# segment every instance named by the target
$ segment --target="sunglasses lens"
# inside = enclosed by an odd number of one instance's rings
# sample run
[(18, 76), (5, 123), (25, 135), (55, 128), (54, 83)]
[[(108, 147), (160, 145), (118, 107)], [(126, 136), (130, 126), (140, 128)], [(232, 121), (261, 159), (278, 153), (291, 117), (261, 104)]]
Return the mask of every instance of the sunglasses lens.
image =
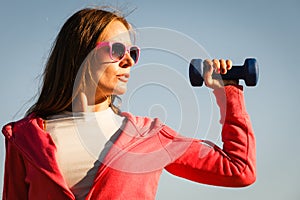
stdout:
[(135, 63), (137, 63), (139, 55), (139, 49), (136, 47), (131, 47), (130, 50), (130, 55), (132, 59), (133, 59)]
[(121, 43), (114, 43), (112, 46), (112, 58), (117, 61), (117, 60), (121, 60), (124, 57), (125, 53), (125, 46)]

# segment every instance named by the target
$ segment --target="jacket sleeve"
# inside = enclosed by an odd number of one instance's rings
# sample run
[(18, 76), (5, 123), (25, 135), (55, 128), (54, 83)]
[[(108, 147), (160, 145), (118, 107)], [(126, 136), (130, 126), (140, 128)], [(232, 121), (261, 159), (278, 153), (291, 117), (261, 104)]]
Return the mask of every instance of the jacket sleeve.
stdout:
[(221, 113), (222, 135), (223, 147), (222, 149), (209, 141), (193, 139), (188, 139), (174, 134), (170, 128), (166, 127), (162, 129), (161, 133), (164, 139), (168, 138), (172, 140), (169, 144), (164, 147), (168, 152), (173, 161), (165, 167), (166, 170), (175, 175), (194, 181), (201, 183), (219, 186), (234, 187), (242, 187), (252, 184), (256, 178), (256, 173), (255, 140), (249, 117), (245, 108), (242, 86), (225, 86), (225, 89), (218, 89), (214, 91)]
[(15, 200), (20, 199), (24, 200), (28, 199), (28, 186), (25, 180), (26, 178), (26, 170), (24, 162), (22, 157), (18, 151), (15, 146), (6, 139), (5, 141), (6, 149), (6, 154), (5, 163), (4, 174), (3, 195), (2, 199), (5, 200)]

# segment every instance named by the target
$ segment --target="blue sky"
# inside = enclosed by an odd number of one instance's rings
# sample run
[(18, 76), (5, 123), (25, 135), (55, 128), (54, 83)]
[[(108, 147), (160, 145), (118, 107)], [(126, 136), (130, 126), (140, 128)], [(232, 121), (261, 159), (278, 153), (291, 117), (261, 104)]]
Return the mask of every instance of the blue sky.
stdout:
[[(199, 52), (199, 57), (209, 56), (213, 58), (231, 58), (235, 64), (242, 64), (246, 57), (255, 57), (258, 61), (260, 68), (260, 77), (258, 86), (253, 88), (245, 87), (245, 98), (248, 111), (251, 117), (257, 140), (257, 180), (255, 184), (249, 187), (241, 189), (233, 189), (214, 187), (194, 183), (163, 173), (159, 187), (157, 199), (194, 199), (198, 198), (221, 199), (269, 199), (278, 200), (285, 199), (294, 200), (299, 199), (300, 195), (297, 184), (300, 177), (299, 169), (300, 163), (299, 150), (298, 146), (300, 137), (298, 124), (300, 111), (299, 106), (300, 99), (298, 75), (300, 74), (299, 60), (300, 50), (300, 2), (296, 0), (275, 1), (267, 0), (262, 1), (256, 0), (247, 1), (230, 0), (226, 1), (208, 0), (165, 1), (159, 0), (92, 1), (84, 0), (60, 1), (56, 0), (42, 1), (30, 1), (12, 0), (1, 1), (0, 12), (1, 35), (0, 40), (1, 70), (0, 77), (1, 105), (0, 126), (10, 121), (19, 119), (27, 108), (33, 103), (31, 99), (35, 95), (38, 88), (39, 79), (50, 48), (61, 26), (70, 15), (81, 8), (93, 5), (110, 5), (121, 8), (126, 14), (134, 10), (127, 18), (132, 23), (139, 29), (146, 27), (155, 27), (156, 32), (161, 27), (173, 36), (169, 38), (158, 34), (153, 41), (158, 47), (164, 40), (176, 45), (168, 48), (183, 48), (192, 56), (198, 55), (188, 42), (193, 42), (206, 51)], [(213, 114), (211, 91), (205, 88), (188, 88), (188, 82), (187, 73), (189, 56), (182, 60), (179, 55), (172, 54), (173, 49), (165, 51), (149, 50), (144, 50), (140, 63), (133, 72), (132, 78), (133, 82), (141, 80), (134, 74), (147, 77), (153, 76), (158, 84), (147, 84), (142, 87), (130, 86), (135, 91), (124, 97), (124, 109), (139, 115), (159, 116), (168, 124), (176, 129), (180, 129), (183, 118), (196, 118), (188, 115), (194, 107), (186, 107), (186, 104), (197, 105), (201, 117), (195, 117), (200, 120), (199, 137), (210, 137), (218, 143), (218, 135), (207, 134), (206, 130), (217, 130), (214, 124), (219, 120)], [(0, 185), (2, 189), (4, 149), (4, 139), (0, 136)], [(168, 86), (166, 82), (163, 88), (161, 83), (167, 79), (176, 81), (175, 77), (184, 84)], [(154, 69), (146, 76), (141, 74), (140, 69), (151, 66), (153, 62)], [(155, 73), (155, 65), (168, 70), (170, 76), (160, 72)], [(190, 98), (184, 99), (180, 96), (183, 89)], [(186, 42), (181, 43), (174, 39), (178, 36)]]

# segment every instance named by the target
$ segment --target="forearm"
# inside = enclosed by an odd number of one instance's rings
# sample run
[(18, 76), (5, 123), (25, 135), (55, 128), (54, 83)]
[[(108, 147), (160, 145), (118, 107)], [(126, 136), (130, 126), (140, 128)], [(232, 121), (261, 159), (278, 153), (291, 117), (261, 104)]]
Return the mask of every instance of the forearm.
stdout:
[(225, 90), (221, 89), (218, 89), (214, 91), (215, 96), (221, 112), (221, 117), (220, 122), (223, 126), (222, 127), (222, 131), (223, 151), (229, 158), (232, 164), (231, 171), (241, 176), (240, 178), (244, 179), (243, 181), (251, 183), (255, 180), (256, 166), (256, 149), (255, 138), (251, 123), (250, 118), (246, 110), (242, 86), (233, 85), (225, 86)]
[(221, 123), (223, 124), (222, 133), (222, 139), (224, 143), (223, 150), (210, 142), (208, 146), (206, 141), (193, 140), (190, 144), (185, 153), (172, 163), (166, 167), (167, 170), (176, 175), (198, 182), (214, 185), (236, 187), (246, 186), (254, 182), (255, 178), (255, 140), (248, 114), (247, 113), (245, 108), (242, 89), (235, 86), (226, 86), (225, 89), (218, 89), (214, 91), (221, 111)]

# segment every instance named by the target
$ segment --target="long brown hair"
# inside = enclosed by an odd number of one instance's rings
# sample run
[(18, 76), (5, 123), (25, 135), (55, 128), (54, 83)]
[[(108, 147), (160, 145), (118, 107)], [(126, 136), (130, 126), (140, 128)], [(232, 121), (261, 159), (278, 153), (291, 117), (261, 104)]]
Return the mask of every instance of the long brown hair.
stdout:
[(65, 23), (61, 29), (54, 43), (44, 70), (43, 77), (43, 82), (38, 100), (27, 112), (27, 115), (31, 113), (43, 118), (66, 110), (71, 111), (72, 109), (72, 102), (80, 90), (83, 85), (74, 86), (77, 73), (80, 73), (80, 77), (84, 79), (87, 72), (85, 70), (79, 72), (80, 66), (89, 53), (93, 50), (96, 44), (97, 40), (109, 23), (115, 20), (118, 20), (123, 23), (128, 30), (130, 29), (130, 25), (123, 16), (121, 16), (119, 12), (112, 12), (101, 9), (91, 8), (85, 8), (72, 15)]

